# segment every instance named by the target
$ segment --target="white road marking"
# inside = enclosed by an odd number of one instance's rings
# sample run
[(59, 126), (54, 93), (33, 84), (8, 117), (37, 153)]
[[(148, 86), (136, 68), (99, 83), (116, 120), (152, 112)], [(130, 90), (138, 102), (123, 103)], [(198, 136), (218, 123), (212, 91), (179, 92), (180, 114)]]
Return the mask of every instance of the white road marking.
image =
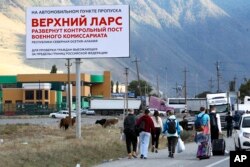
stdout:
[(221, 160), (206, 166), (207, 167), (212, 167), (220, 163), (229, 159), (231, 157), (227, 157)]

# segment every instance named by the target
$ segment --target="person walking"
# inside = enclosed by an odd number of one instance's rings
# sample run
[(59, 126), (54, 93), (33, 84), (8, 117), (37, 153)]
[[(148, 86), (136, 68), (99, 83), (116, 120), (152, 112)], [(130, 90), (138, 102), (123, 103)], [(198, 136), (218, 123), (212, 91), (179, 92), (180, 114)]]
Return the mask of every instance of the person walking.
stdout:
[(164, 135), (166, 133), (167, 138), (168, 142), (168, 149), (169, 153), (168, 157), (173, 158), (174, 158), (175, 149), (178, 139), (178, 138), (180, 135), (181, 130), (180, 127), (178, 120), (177, 121), (175, 114), (174, 116), (174, 111), (171, 111), (170, 110), (168, 119), (166, 121), (163, 126), (163, 131)]
[[(136, 116), (134, 114), (134, 110), (130, 109), (128, 111), (128, 115), (125, 117), (124, 122), (124, 131), (123, 131), (125, 135), (126, 141), (126, 146), (128, 155), (128, 159), (135, 158), (137, 158), (136, 152), (137, 148), (137, 136), (135, 130), (136, 120)], [(133, 153), (131, 150), (131, 144), (132, 146)]]
[(158, 153), (159, 137), (162, 131), (163, 127), (162, 120), (160, 116), (159, 117), (159, 112), (158, 110), (154, 110), (154, 113), (152, 117), (151, 117), (153, 121), (155, 129), (155, 133), (150, 134), (152, 135), (152, 141), (151, 152), (153, 152)]
[(139, 134), (140, 153), (141, 154), (140, 158), (143, 159), (147, 159), (148, 154), (148, 150), (150, 139), (151, 133), (155, 134), (155, 129), (154, 124), (150, 116), (149, 115), (150, 112), (147, 108), (144, 112), (144, 115), (139, 118), (136, 123), (137, 129), (139, 128), (141, 132)]
[(216, 113), (216, 109), (213, 105), (211, 108), (211, 110), (209, 114), (210, 120), (211, 136), (211, 141), (212, 143), (214, 139), (219, 139), (219, 134), (222, 134), (221, 127), (220, 115)]
[(225, 118), (226, 124), (227, 122), (227, 128), (226, 126), (227, 130), (227, 136), (228, 138), (232, 136), (233, 122), (233, 118), (231, 114), (231, 112), (228, 112), (226, 117)]
[(234, 122), (237, 124), (238, 124), (241, 116), (239, 112), (240, 111), (235, 111), (235, 113), (233, 117)]
[(182, 121), (179, 122), (183, 129), (185, 130), (189, 130), (188, 125), (188, 121), (186, 117), (186, 113), (183, 117)]
[(197, 153), (196, 157), (201, 159), (210, 157), (211, 154), (212, 156), (211, 144), (211, 140), (210, 133), (211, 135), (210, 126), (210, 118), (208, 114), (207, 113), (207, 109), (206, 111), (205, 107), (200, 107), (200, 113), (196, 116), (195, 123), (195, 131), (196, 129), (195, 141), (196, 143), (200, 143), (200, 145), (198, 147)]
[(200, 107), (200, 113), (196, 116), (195, 123), (195, 128), (196, 132), (201, 132), (206, 135), (210, 134), (210, 118), (208, 114), (207, 113), (207, 109), (206, 111), (205, 107)]

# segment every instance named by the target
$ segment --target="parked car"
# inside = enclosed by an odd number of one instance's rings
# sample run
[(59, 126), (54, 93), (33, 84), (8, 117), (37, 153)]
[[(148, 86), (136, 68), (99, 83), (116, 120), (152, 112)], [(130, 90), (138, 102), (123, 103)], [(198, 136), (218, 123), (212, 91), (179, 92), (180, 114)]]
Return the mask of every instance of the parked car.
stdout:
[(83, 108), (82, 110), (81, 108), (81, 114), (86, 114), (88, 110), (87, 108)]
[[(86, 114), (86, 111), (89, 109), (80, 109), (81, 116), (82, 114)], [(72, 111), (75, 113), (77, 113), (76, 109)]]
[(86, 110), (86, 115), (95, 115), (95, 110), (89, 109)]
[[(61, 110), (61, 111), (53, 113), (51, 113), (50, 112), (49, 117), (54, 118), (64, 118), (68, 116), (69, 116), (69, 112), (66, 110)], [(76, 114), (73, 112), (71, 112), (71, 116), (72, 118), (76, 117)]]
[(238, 124), (234, 126), (235, 131), (234, 136), (235, 150), (250, 150), (250, 114), (245, 114), (243, 115), (242, 115)]

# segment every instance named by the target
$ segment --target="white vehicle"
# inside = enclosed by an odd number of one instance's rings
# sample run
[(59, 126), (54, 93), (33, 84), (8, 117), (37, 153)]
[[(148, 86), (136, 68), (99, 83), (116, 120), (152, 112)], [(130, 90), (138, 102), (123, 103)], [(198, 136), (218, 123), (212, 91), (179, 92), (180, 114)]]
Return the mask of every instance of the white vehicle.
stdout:
[[(167, 116), (167, 112), (165, 111), (160, 111), (158, 110), (160, 117), (161, 116)], [(149, 108), (148, 110), (149, 110), (151, 115), (153, 115), (155, 110), (156, 110), (158, 109), (153, 108)]]
[(175, 113), (177, 114), (182, 112), (185, 111), (186, 107), (185, 100), (185, 98), (168, 98), (167, 100), (167, 104), (165, 104), (169, 107), (175, 108), (174, 109)]
[(234, 127), (235, 131), (234, 136), (235, 150), (250, 150), (250, 114), (246, 114), (242, 115), (238, 125), (237, 125)]
[[(67, 118), (65, 117), (69, 116), (69, 112), (66, 110), (61, 110), (61, 111), (53, 113), (51, 113), (50, 112), (49, 117), (54, 118)], [(76, 113), (72, 112), (71, 111), (71, 116), (72, 118), (76, 117)]]
[(180, 113), (184, 111), (185, 111), (186, 108), (189, 112), (196, 113), (194, 112), (199, 112), (201, 106), (202, 107), (206, 107), (207, 105), (207, 99), (205, 98), (187, 98), (186, 101), (187, 104), (185, 104), (185, 98), (168, 98), (167, 102), (167, 106), (173, 107), (175, 109), (175, 113)]
[(95, 111), (90, 109), (87, 109), (85, 114), (88, 115), (95, 115)]
[(207, 94), (207, 109), (210, 109), (212, 105), (213, 106), (216, 108), (216, 112), (220, 115), (221, 122), (221, 126), (222, 128), (226, 128), (226, 124), (225, 119), (227, 112), (231, 111), (230, 108), (231, 108), (231, 104), (230, 100), (229, 95), (228, 93), (215, 93), (213, 94)]
[(234, 109), (240, 111), (240, 113), (244, 114), (245, 113), (249, 111), (250, 111), (250, 96), (245, 96), (244, 99), (244, 103), (242, 104), (236, 104), (234, 105)]
[[(85, 113), (89, 110), (85, 108), (82, 109), (80, 109), (80, 113), (83, 114), (87, 114)], [(75, 109), (71, 112), (77, 113), (76, 109)]]
[(195, 113), (200, 111), (200, 107), (206, 107), (207, 105), (207, 99), (205, 98), (187, 98), (187, 110), (191, 112), (194, 112)]
[[(92, 99), (90, 102), (90, 110), (94, 110), (96, 114), (97, 113), (100, 113), (101, 115), (118, 114), (122, 114), (126, 107), (126, 100), (124, 99)], [(130, 109), (134, 109), (135, 113), (139, 110), (141, 103), (141, 101), (136, 99), (128, 99), (128, 108)]]

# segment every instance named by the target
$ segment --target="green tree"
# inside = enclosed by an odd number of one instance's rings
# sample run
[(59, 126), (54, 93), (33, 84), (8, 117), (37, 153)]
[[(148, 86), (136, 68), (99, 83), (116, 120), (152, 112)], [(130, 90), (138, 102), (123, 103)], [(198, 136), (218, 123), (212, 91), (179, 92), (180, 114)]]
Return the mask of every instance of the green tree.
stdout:
[(113, 90), (114, 84), (113, 80), (111, 80), (111, 93), (113, 93)]
[(240, 99), (243, 100), (245, 96), (250, 96), (250, 80), (248, 80), (250, 79), (246, 80), (246, 82), (242, 84), (241, 85), (239, 89), (240, 93)]
[[(136, 97), (139, 96), (140, 96), (139, 89), (139, 85), (137, 80), (134, 80), (130, 82), (128, 86), (128, 91), (134, 92)], [(143, 80), (140, 80), (141, 89), (143, 97), (145, 94), (150, 94), (152, 90), (152, 86), (147, 82)]]
[(53, 65), (50, 73), (57, 73), (57, 69), (56, 65)]
[(117, 80), (116, 85), (116, 93), (119, 93), (119, 82)]

